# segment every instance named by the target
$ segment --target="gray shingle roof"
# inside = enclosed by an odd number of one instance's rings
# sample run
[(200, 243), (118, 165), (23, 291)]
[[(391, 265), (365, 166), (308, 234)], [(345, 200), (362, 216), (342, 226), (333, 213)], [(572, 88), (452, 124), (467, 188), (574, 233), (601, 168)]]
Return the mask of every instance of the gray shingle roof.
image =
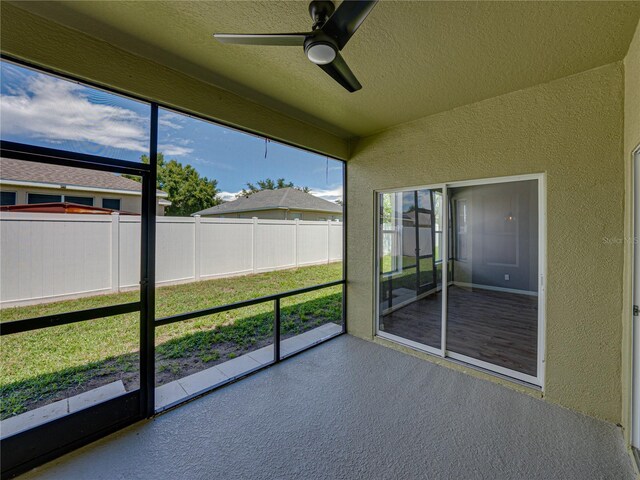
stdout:
[(334, 203), (301, 191), (294, 188), (284, 188), (273, 190), (263, 190), (255, 193), (248, 197), (241, 197), (235, 200), (225, 203), (197, 212), (198, 215), (212, 215), (238, 213), (258, 210), (277, 209), (287, 209), (333, 213), (342, 213), (342, 207)]
[[(43, 183), (58, 185), (88, 187), (93, 187), (103, 189), (141, 192), (141, 183), (110, 172), (41, 163), (5, 158), (0, 158), (0, 179), (7, 181), (11, 180), (24, 182)], [(158, 194), (166, 196), (165, 192), (158, 190)]]

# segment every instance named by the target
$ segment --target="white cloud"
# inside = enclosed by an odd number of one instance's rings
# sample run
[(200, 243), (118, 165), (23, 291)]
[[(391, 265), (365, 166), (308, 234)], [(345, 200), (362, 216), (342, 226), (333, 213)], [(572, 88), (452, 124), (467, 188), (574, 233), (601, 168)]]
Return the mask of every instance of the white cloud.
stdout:
[(45, 76), (37, 76), (28, 79), (23, 89), (13, 89), (14, 94), (1, 96), (2, 108), (1, 127), (4, 134), (13, 134), (24, 135), (54, 143), (65, 141), (85, 141), (107, 146), (135, 151), (143, 153), (148, 151), (148, 135), (145, 129), (145, 119), (133, 111), (120, 107), (89, 102), (85, 88), (77, 84)]
[(193, 149), (177, 145), (167, 144), (161, 144), (158, 146), (158, 150), (163, 153), (166, 157), (171, 156), (179, 156), (186, 155), (193, 152)]
[(315, 196), (322, 198), (329, 201), (334, 202), (337, 200), (342, 200), (343, 196), (343, 190), (342, 186), (331, 189), (323, 189), (311, 188), (310, 193)]
[(231, 201), (236, 199), (236, 197), (240, 192), (241, 191), (234, 192), (236, 193), (232, 192), (222, 191), (224, 192), (219, 192), (218, 195), (222, 200), (227, 201)]
[[(148, 126), (149, 118), (129, 109), (98, 102), (104, 96), (96, 95), (99, 100), (95, 102), (93, 92), (82, 85), (43, 75), (12, 78), (11, 88), (6, 88), (9, 93), (0, 95), (1, 112), (0, 119), (0, 128), (5, 138), (9, 135), (20, 135), (54, 144), (64, 144), (64, 142), (88, 142), (103, 146), (143, 153), (148, 153)], [(170, 149), (173, 155), (190, 153), (191, 149), (167, 144), (166, 151)]]
[(180, 124), (184, 122), (184, 116), (180, 115), (170, 112), (163, 111), (159, 117), (158, 122), (160, 126), (167, 127), (176, 130), (182, 129), (184, 127)]

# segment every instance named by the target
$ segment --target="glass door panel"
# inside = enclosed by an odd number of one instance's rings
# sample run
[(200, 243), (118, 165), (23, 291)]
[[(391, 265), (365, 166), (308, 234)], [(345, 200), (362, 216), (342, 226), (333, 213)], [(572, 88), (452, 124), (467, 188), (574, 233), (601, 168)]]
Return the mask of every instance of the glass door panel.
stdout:
[(433, 194), (432, 190), (409, 190), (401, 192), (386, 193), (379, 195), (379, 273), (379, 316), (378, 321), (379, 331), (429, 347), (440, 349), (441, 325), (441, 282), (438, 278), (434, 255), (434, 228), (435, 218)]
[(453, 211), (449, 217), (452, 224), (449, 233), (449, 252), (455, 252), (450, 271), (447, 293), (447, 350), (451, 356), (474, 363), (481, 362), (506, 370), (502, 373), (516, 372), (533, 378), (537, 376), (538, 290), (538, 180), (514, 182), (448, 188), (448, 194)]

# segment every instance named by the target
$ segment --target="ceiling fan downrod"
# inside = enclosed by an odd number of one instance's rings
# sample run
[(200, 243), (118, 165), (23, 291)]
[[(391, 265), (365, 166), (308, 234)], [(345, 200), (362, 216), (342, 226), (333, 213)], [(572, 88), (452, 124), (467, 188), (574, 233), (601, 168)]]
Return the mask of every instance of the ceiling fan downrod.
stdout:
[(309, 5), (309, 12), (313, 22), (312, 30), (314, 31), (320, 28), (325, 24), (329, 17), (333, 14), (335, 10), (335, 6), (333, 2), (329, 0), (312, 0)]

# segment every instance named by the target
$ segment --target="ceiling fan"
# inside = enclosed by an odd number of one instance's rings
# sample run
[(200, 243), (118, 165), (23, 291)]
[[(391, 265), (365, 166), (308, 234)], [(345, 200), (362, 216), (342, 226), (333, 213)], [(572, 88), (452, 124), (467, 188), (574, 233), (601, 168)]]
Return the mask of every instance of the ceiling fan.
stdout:
[(362, 86), (339, 53), (357, 30), (376, 4), (377, 0), (370, 1), (358, 0), (344, 0), (337, 9), (331, 0), (312, 0), (309, 6), (309, 12), (313, 21), (312, 31), (303, 33), (265, 34), (214, 34), (215, 39), (223, 43), (244, 45), (297, 46), (303, 46), (305, 53), (309, 60), (317, 65), (341, 85), (350, 92), (358, 91)]

